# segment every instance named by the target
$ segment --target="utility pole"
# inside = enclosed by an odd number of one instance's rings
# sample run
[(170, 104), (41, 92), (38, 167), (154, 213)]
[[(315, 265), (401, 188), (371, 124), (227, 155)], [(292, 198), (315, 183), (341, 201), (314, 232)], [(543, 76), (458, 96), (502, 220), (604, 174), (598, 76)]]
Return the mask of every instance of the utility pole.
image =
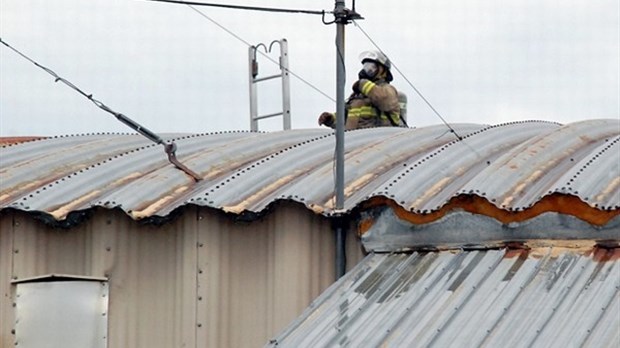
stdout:
[(336, 101), (337, 105), (336, 114), (336, 181), (335, 189), (336, 201), (336, 210), (341, 210), (344, 206), (344, 132), (345, 116), (344, 93), (344, 87), (346, 79), (345, 72), (345, 57), (344, 30), (348, 20), (344, 5), (344, 0), (336, 0), (334, 14), (336, 18), (337, 29), (336, 34), (336, 64), (337, 68), (336, 81)]
[(355, 12), (355, 5), (353, 5), (353, 10), (346, 9), (344, 0), (335, 0), (335, 5), (334, 14), (337, 27), (336, 36), (336, 62), (337, 66), (336, 83), (336, 101), (337, 105), (336, 112), (336, 170), (335, 195), (336, 200), (335, 205), (335, 212), (337, 216), (335, 224), (336, 244), (336, 280), (344, 275), (346, 270), (346, 257), (345, 242), (347, 229), (346, 222), (340, 216), (344, 207), (344, 137), (345, 115), (344, 90), (346, 78), (345, 73), (345, 43), (344, 39), (345, 29), (345, 25), (350, 23), (354, 19), (363, 19), (360, 15)]

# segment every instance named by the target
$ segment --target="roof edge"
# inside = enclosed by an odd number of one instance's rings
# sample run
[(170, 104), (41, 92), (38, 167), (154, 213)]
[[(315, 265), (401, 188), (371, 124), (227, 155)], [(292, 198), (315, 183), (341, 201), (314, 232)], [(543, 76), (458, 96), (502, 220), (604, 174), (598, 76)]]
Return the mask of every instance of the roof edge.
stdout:
[[(362, 211), (373, 207), (384, 206), (390, 207), (400, 219), (415, 224), (426, 224), (439, 220), (452, 211), (464, 211), (474, 214), (485, 215), (505, 224), (522, 222), (532, 219), (545, 213), (552, 212), (572, 216), (595, 226), (604, 226), (620, 214), (620, 208), (606, 209), (594, 207), (583, 201), (578, 196), (562, 193), (553, 193), (543, 197), (533, 205), (527, 208), (507, 209), (498, 207), (486, 198), (473, 194), (463, 194), (453, 197), (439, 209), (430, 211), (410, 211), (393, 200), (383, 196), (375, 196), (360, 205)], [(362, 234), (372, 226), (371, 220), (360, 229)]]
[(584, 243), (591, 246), (616, 247), (620, 244), (620, 216), (616, 216), (603, 226), (594, 226), (574, 216), (553, 212), (547, 212), (525, 221), (504, 223), (486, 215), (476, 214), (462, 210), (450, 212), (438, 220), (423, 224), (416, 224), (399, 217), (397, 211), (385, 205), (363, 213), (360, 227), (372, 220), (372, 226), (361, 234), (362, 243), (368, 252), (399, 252), (417, 250), (476, 249), (491, 249), (512, 246), (523, 248), (546, 246), (561, 247), (578, 247)]

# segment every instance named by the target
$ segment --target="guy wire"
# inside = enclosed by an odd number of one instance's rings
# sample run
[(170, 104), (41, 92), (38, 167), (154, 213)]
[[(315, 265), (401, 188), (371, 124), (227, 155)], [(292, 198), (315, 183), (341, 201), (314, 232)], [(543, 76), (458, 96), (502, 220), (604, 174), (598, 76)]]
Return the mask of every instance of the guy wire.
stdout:
[(162, 145), (170, 163), (190, 176), (197, 182), (202, 180), (201, 176), (186, 166), (178, 160), (175, 154), (177, 147), (173, 140), (167, 143), (159, 136), (123, 114), (113, 110), (102, 102), (94, 98), (92, 94), (88, 94), (66, 79), (61, 77), (52, 70), (38, 63), (15, 48), (0, 38), (0, 42), (23, 58), (32, 63), (39, 68), (43, 70), (55, 78), (55, 82), (61, 82), (86, 98), (101, 109), (115, 116), (118, 121), (128, 126), (136, 131), (140, 134), (158, 145)]
[[(214, 20), (208, 16), (203, 12), (191, 5), (186, 5), (189, 7), (200, 15), (222, 29), (235, 38), (249, 47), (254, 46), (233, 32)], [(300, 76), (289, 69), (286, 71), (298, 79), (305, 84), (335, 103), (336, 100)], [(265, 53), (258, 50), (256, 51), (270, 61), (279, 66), (280, 64), (279, 62), (270, 57)], [(157, 0), (150, 0), (155, 1)]]

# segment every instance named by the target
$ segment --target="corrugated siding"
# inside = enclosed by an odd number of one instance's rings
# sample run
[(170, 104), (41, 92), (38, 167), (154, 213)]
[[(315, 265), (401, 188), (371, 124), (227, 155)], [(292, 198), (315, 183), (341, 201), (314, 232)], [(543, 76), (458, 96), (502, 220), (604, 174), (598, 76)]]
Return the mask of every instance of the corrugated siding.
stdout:
[(13, 299), (11, 292), (11, 280), (13, 251), (12, 214), (5, 214), (0, 212), (0, 346), (11, 346), (8, 344), (14, 340), (11, 331), (14, 326), (14, 313), (12, 309)]
[[(334, 239), (328, 220), (298, 206), (282, 205), (277, 211), (251, 224), (234, 222), (232, 218), (217, 211), (191, 206), (171, 222), (160, 226), (135, 222), (119, 210), (96, 210), (89, 219), (70, 229), (52, 228), (21, 212), (4, 212), (0, 217), (0, 286), (2, 293), (0, 316), (0, 346), (13, 346), (13, 337), (10, 332), (14, 325), (10, 279), (21, 279), (55, 273), (108, 278), (110, 290), (109, 333), (109, 347), (259, 347), (302, 312), (304, 308), (334, 281)], [(350, 268), (362, 258), (358, 241), (351, 235), (349, 240), (358, 247), (349, 249)]]
[[(161, 146), (154, 145), (137, 135), (119, 135), (109, 134), (60, 137), (1, 147), (0, 209), (11, 208), (24, 211), (43, 212), (63, 221), (70, 213), (96, 207), (121, 208), (134, 219), (167, 216), (176, 208), (189, 204), (214, 208), (238, 214), (260, 212), (278, 200), (297, 201), (318, 214), (333, 215), (334, 163), (334, 134), (331, 130), (308, 129), (268, 133), (237, 132), (191, 135), (168, 135), (178, 146), (178, 159), (205, 178), (197, 183), (168, 162)], [(620, 149), (620, 125), (618, 120), (589, 120), (565, 125), (539, 121), (518, 122), (492, 126), (458, 124), (453, 126), (464, 139), (459, 141), (441, 125), (410, 129), (387, 127), (346, 132), (345, 210), (351, 210), (372, 197), (386, 197), (413, 213), (436, 211), (457, 195), (478, 195), (504, 210), (524, 210), (553, 193), (575, 196), (595, 209), (616, 210), (620, 208), (620, 166), (616, 156)]]
[(620, 347), (620, 249), (592, 249), (588, 252), (557, 248), (543, 248), (527, 251), (488, 250), (483, 251), (427, 252), (408, 254), (371, 254), (311, 304), (304, 314), (270, 342), (269, 346), (288, 347), (378, 347), (580, 347)]

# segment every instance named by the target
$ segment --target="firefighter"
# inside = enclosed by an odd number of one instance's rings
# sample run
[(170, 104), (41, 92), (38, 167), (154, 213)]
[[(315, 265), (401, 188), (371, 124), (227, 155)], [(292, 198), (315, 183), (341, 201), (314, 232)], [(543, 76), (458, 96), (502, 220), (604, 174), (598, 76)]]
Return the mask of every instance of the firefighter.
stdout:
[[(352, 86), (353, 92), (346, 102), (345, 109), (345, 130), (386, 126), (404, 126), (400, 116), (400, 109), (397, 89), (388, 83), (394, 79), (390, 71), (391, 63), (383, 53), (376, 51), (365, 51), (360, 56), (360, 60), (363, 66), (358, 75), (359, 79)], [(318, 123), (335, 129), (335, 113), (324, 112), (319, 116)]]

